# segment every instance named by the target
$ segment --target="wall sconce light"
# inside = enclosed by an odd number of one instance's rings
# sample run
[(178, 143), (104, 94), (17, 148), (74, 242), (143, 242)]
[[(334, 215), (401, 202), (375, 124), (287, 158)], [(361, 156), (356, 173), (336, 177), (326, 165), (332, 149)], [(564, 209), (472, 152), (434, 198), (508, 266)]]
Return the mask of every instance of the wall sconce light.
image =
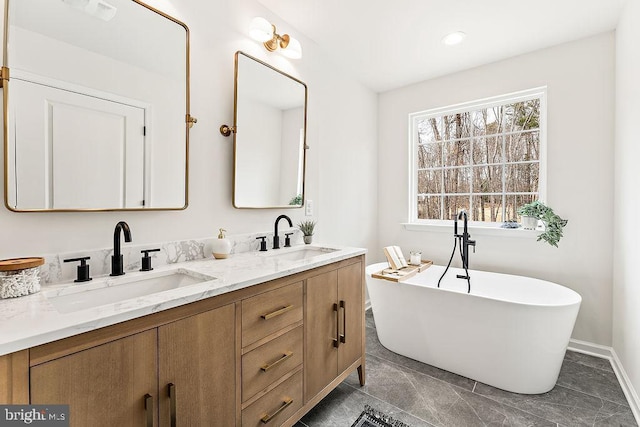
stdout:
[(251, 22), (249, 32), (251, 38), (257, 41), (262, 42), (266, 49), (271, 52), (276, 51), (280, 47), (284, 56), (294, 59), (298, 59), (302, 57), (302, 48), (300, 42), (287, 34), (279, 35), (276, 31), (276, 27), (265, 19), (260, 17), (256, 17)]

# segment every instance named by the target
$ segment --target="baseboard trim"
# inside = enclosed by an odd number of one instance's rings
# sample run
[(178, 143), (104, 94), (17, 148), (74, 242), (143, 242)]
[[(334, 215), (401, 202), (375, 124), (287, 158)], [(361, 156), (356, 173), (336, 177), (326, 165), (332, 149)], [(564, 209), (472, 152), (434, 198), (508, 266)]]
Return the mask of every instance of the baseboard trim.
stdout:
[(580, 340), (570, 339), (568, 346), (568, 350), (574, 351), (580, 353), (587, 354), (593, 356), (607, 359), (612, 360), (612, 353), (613, 349), (610, 347), (600, 345)]
[(640, 425), (640, 399), (629, 378), (621, 362), (613, 348), (579, 340), (571, 339), (568, 346), (568, 350), (586, 354), (601, 358), (608, 359), (619, 382), (637, 423)]

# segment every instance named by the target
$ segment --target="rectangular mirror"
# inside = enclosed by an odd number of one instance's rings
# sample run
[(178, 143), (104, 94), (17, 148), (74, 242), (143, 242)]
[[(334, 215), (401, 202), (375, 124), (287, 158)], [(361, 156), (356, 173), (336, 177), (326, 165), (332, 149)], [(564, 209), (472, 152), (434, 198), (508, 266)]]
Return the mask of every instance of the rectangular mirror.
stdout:
[(304, 202), (304, 182), (306, 159), (306, 115), (307, 87), (303, 82), (282, 72), (267, 64), (242, 52), (237, 52), (235, 56), (235, 118), (234, 149), (234, 180), (233, 203), (235, 208), (300, 208)]
[(187, 207), (189, 125), (193, 120), (189, 113), (189, 39), (186, 25), (136, 0), (6, 0), (3, 77), (5, 157), (5, 205), (13, 211), (52, 211), (182, 209)]

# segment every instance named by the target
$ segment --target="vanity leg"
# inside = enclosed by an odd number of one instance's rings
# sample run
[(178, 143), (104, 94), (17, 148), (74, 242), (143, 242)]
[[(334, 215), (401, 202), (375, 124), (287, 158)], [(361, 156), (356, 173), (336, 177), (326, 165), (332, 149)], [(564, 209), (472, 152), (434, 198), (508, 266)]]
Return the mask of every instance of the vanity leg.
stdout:
[(360, 386), (364, 386), (365, 384), (365, 366), (364, 361), (357, 369)]

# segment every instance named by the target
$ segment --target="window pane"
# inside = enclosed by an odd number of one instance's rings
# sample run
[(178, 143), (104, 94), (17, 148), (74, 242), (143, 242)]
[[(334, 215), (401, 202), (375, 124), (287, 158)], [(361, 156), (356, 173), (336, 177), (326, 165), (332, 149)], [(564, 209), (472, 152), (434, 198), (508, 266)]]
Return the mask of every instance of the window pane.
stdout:
[(441, 219), (447, 220), (454, 219), (458, 214), (460, 210), (464, 210), (469, 211), (470, 196), (444, 196), (444, 217)]
[(445, 140), (466, 138), (472, 135), (471, 113), (467, 112), (447, 116), (443, 116), (442, 120), (443, 128), (443, 136)]
[(506, 162), (530, 161), (539, 159), (539, 131), (527, 132), (506, 135), (505, 138)]
[(476, 135), (488, 135), (500, 133), (504, 131), (505, 110), (503, 106), (489, 108), (480, 110), (475, 113), (474, 123), (482, 122), (482, 133)]
[(506, 212), (505, 217), (509, 220), (518, 220), (517, 209), (522, 206), (526, 204), (530, 203), (537, 199), (537, 195), (506, 195)]
[(471, 164), (471, 157), (470, 146), (471, 144), (469, 138), (461, 141), (449, 142), (444, 143), (444, 161), (446, 166), (463, 166)]
[(539, 128), (540, 108), (540, 99), (534, 99), (526, 101), (514, 103), (507, 106), (506, 111), (508, 125), (506, 129), (508, 131), (513, 131)]
[(442, 143), (429, 143), (431, 144), (419, 145), (418, 148), (418, 169), (426, 168), (441, 167), (442, 149)]
[(444, 186), (445, 184), (444, 193), (470, 193), (471, 168), (456, 168), (454, 169), (449, 169), (445, 170), (444, 179)]
[(475, 221), (496, 222), (502, 221), (502, 195), (483, 195), (481, 196), (473, 196), (473, 210), (470, 219)]
[(418, 194), (440, 194), (441, 190), (442, 170), (422, 170), (418, 172)]
[(502, 166), (482, 166), (473, 168), (473, 193), (502, 193), (503, 190), (502, 185)]
[(473, 158), (475, 164), (502, 163), (502, 137), (489, 137), (485, 138), (474, 139), (473, 150)]
[(417, 122), (418, 138), (419, 136), (419, 143), (423, 143), (434, 142), (441, 140), (437, 126), (436, 119), (419, 119)]
[(417, 205), (418, 215), (418, 219), (442, 219), (440, 215), (441, 211), (441, 196), (418, 196)]
[(526, 163), (522, 164), (505, 164), (506, 184), (506, 192), (538, 192), (539, 174), (539, 167), (538, 163)]

